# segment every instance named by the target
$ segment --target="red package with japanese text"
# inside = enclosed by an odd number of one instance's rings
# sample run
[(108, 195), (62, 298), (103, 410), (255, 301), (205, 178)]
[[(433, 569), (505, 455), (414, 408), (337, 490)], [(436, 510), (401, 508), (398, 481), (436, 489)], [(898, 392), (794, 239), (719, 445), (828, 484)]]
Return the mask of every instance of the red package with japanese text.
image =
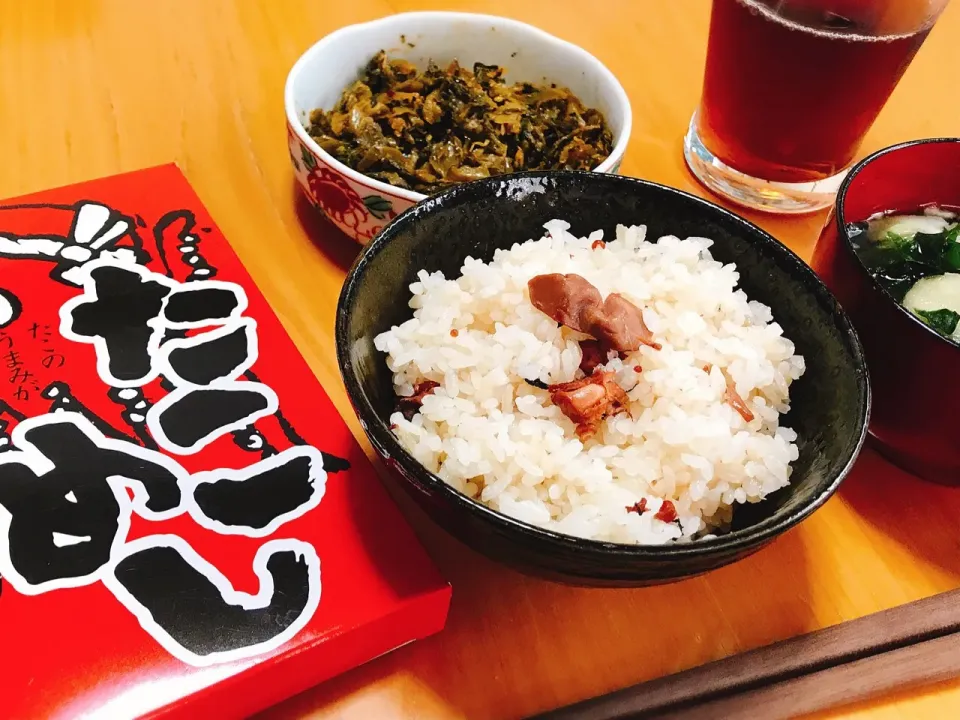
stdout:
[(0, 633), (6, 653), (0, 672), (1, 715), (14, 718), (243, 717), (410, 641), (442, 629), (451, 592), (379, 483), (368, 460), (242, 265), (176, 166), (169, 165), (0, 202)]

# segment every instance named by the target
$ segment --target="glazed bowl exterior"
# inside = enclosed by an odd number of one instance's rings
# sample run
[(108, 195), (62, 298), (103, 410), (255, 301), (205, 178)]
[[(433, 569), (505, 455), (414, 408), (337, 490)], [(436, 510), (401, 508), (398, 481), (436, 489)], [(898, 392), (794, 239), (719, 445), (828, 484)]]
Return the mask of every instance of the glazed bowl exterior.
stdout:
[(619, 169), (631, 131), (631, 108), (624, 89), (615, 77), (593, 54), (532, 26), (513, 20), (494, 16), (453, 12), (417, 12), (397, 14), (366, 23), (344, 27), (321, 39), (301, 56), (287, 77), (285, 95), (288, 149), (296, 178), (311, 203), (347, 235), (364, 245), (394, 217), (427, 196), (377, 181), (347, 167), (325, 152), (306, 132), (310, 114), (315, 108), (331, 109), (348, 86), (360, 77), (369, 59), (382, 49), (390, 56), (405, 59), (424, 69), (431, 59), (442, 65), (455, 59), (468, 68), (475, 62), (500, 65), (507, 69), (506, 81), (554, 82), (568, 87), (589, 107), (598, 107), (607, 120), (615, 140), (611, 155), (594, 171), (615, 173)]
[[(633, 586), (669, 582), (712, 570), (754, 552), (822, 506), (847, 474), (864, 440), (870, 405), (868, 378), (856, 332), (831, 294), (803, 261), (757, 226), (703, 199), (655, 183), (612, 175), (566, 172), (517, 175), (468, 183), (427, 200), (397, 218), (365, 248), (347, 277), (339, 302), (336, 332), (338, 361), (348, 394), (370, 441), (393, 472), (390, 476), (433, 520), (471, 548), (527, 573), (580, 585)], [(408, 288), (421, 268), (456, 278), (467, 255), (489, 261), (497, 249), (543, 235), (543, 223), (556, 218), (569, 220), (572, 232), (584, 234), (599, 228), (612, 238), (617, 224), (645, 224), (652, 239), (668, 234), (713, 238), (715, 258), (738, 265), (741, 286), (751, 298), (766, 303), (808, 364), (804, 376), (791, 387), (792, 408), (784, 423), (798, 432), (799, 459), (793, 464), (792, 484), (760, 504), (739, 507), (732, 531), (718, 538), (660, 547), (615, 544), (574, 538), (517, 521), (464, 496), (420, 465), (399, 443), (388, 426), (396, 401), (385, 357), (374, 348), (373, 337), (410, 317)]]
[(960, 346), (935, 332), (897, 302), (869, 273), (856, 254), (845, 228), (848, 223), (863, 221), (875, 213), (889, 210), (910, 211), (930, 203), (960, 207), (960, 138), (914, 141), (890, 147), (869, 156), (851, 170), (840, 189), (837, 200), (815, 249), (812, 265), (848, 312), (863, 342), (874, 391), (874, 406), (870, 429), (882, 454), (905, 469), (930, 480), (953, 485), (960, 484), (960, 444), (953, 414), (960, 405), (960, 384), (950, 381), (960, 367)]

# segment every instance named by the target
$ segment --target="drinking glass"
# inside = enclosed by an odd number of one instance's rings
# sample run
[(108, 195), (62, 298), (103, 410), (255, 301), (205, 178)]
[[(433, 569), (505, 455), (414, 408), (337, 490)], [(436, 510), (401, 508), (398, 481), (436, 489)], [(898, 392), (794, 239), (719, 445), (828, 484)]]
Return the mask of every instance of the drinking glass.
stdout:
[(830, 205), (866, 134), (949, 0), (713, 0), (704, 83), (700, 106), (694, 114), (684, 141), (684, 155), (692, 173), (708, 188), (740, 204), (757, 209), (782, 213), (810, 212)]

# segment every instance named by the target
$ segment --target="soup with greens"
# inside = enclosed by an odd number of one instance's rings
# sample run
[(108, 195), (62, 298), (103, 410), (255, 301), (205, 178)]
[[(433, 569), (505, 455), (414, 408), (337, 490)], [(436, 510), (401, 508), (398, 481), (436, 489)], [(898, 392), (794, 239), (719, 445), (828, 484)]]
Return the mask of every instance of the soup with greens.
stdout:
[(847, 230), (855, 251), (868, 270), (901, 305), (943, 336), (960, 343), (960, 210), (951, 207), (928, 206), (909, 213), (888, 212), (875, 214), (863, 222), (848, 224)]

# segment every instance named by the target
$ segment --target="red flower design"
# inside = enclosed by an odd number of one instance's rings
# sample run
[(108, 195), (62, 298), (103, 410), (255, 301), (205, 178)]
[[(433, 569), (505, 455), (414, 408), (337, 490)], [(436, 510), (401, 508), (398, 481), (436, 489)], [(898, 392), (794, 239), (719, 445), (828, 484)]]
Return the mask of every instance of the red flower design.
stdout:
[(318, 205), (336, 222), (355, 231), (370, 218), (370, 214), (363, 201), (343, 177), (322, 165), (318, 164), (309, 170), (308, 181), (311, 194)]

